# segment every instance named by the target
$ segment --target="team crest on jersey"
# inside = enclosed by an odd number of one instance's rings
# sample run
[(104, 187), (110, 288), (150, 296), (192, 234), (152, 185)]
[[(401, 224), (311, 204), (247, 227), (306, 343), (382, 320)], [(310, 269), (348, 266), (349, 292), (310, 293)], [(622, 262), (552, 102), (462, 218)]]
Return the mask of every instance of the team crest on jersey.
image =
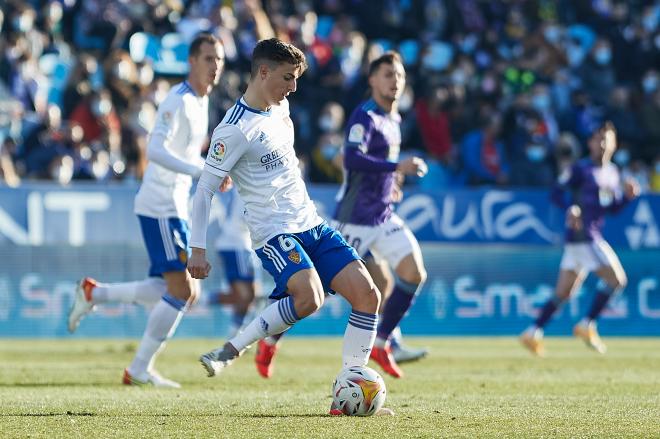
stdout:
[(181, 250), (180, 252), (179, 250), (179, 259), (181, 263), (186, 264), (188, 259), (188, 256), (186, 251), (185, 250)]
[(288, 259), (293, 262), (293, 263), (298, 264), (301, 262), (301, 257), (300, 253), (294, 250), (288, 254)]
[(165, 111), (162, 115), (162, 120), (164, 124), (169, 125), (172, 119), (172, 113), (168, 111)]
[(211, 155), (215, 160), (219, 162), (223, 160), (226, 151), (226, 147), (222, 142), (218, 141), (212, 146), (211, 151)]

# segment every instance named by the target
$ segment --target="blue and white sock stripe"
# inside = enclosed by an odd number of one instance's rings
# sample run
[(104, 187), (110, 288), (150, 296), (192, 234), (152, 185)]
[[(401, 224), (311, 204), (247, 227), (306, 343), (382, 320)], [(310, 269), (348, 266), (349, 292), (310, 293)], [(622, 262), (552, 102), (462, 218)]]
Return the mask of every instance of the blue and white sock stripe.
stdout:
[(180, 311), (184, 311), (187, 303), (187, 301), (177, 298), (173, 296), (168, 293), (167, 293), (162, 296), (162, 300), (164, 301), (176, 309)]
[(292, 325), (296, 323), (299, 319), (294, 307), (293, 297), (287, 297), (278, 301), (278, 310), (280, 315), (285, 323)]
[(375, 331), (378, 325), (378, 321), (377, 314), (372, 314), (356, 311), (352, 311), (349, 317), (349, 324), (358, 328), (370, 331)]
[(264, 252), (273, 263), (278, 272), (282, 272), (286, 265), (284, 258), (279, 254), (277, 250), (267, 243), (263, 248)]
[(169, 226), (169, 222), (167, 218), (159, 218), (158, 221), (161, 237), (166, 255), (167, 260), (177, 260), (177, 255), (176, 248), (173, 241)]

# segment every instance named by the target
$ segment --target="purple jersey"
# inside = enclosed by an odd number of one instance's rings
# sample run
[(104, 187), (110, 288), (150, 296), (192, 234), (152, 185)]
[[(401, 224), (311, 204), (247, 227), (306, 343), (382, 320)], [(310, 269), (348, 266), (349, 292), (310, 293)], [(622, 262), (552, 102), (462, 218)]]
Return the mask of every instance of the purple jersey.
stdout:
[(355, 108), (348, 122), (344, 150), (344, 182), (340, 190), (334, 217), (338, 222), (365, 225), (377, 225), (383, 223), (392, 214), (392, 193), (395, 182), (395, 174), (399, 153), (401, 138), (400, 124), (401, 120), (399, 113), (388, 114), (380, 108), (372, 98)]
[(629, 202), (623, 195), (621, 188), (621, 180), (617, 167), (611, 163), (597, 167), (591, 159), (587, 158), (577, 162), (559, 177), (558, 185), (554, 189), (552, 198), (554, 202), (564, 208), (574, 204), (580, 207), (582, 215), (583, 229), (578, 231), (568, 228), (566, 229), (565, 242), (579, 242), (590, 241), (602, 237), (601, 230), (603, 226), (605, 214), (617, 212)]

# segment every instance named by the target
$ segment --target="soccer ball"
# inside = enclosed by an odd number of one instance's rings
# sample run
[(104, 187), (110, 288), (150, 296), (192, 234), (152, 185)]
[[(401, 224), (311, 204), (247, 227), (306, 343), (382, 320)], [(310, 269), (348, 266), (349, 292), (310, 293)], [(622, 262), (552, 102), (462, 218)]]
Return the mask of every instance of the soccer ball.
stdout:
[(370, 416), (374, 414), (383, 407), (386, 397), (386, 387), (383, 379), (376, 371), (368, 367), (361, 367), (357, 366), (343, 369), (338, 375), (334, 381), (332, 393), (333, 399), (333, 407), (342, 411), (345, 415), (352, 416)]

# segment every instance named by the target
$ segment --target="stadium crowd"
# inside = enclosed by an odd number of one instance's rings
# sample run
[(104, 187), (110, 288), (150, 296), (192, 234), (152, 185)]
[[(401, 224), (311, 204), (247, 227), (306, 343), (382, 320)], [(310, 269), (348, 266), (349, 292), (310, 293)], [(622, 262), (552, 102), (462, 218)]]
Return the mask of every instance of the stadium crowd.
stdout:
[(296, 130), (296, 146), (308, 182), (340, 182), (338, 160), (347, 113), (365, 96), (367, 62), (390, 48), (401, 52), (408, 73), (407, 84), (399, 109), (403, 116), (401, 153), (423, 154), (431, 165), (428, 177), (409, 183), (432, 187), (488, 184), (521, 187), (550, 186), (563, 166), (587, 154), (586, 139), (604, 119), (614, 122), (620, 147), (613, 160), (647, 192), (660, 190), (660, 1), (628, 0), (239, 0), (0, 0), (0, 184), (14, 186), (25, 180), (48, 179), (66, 184), (73, 180), (133, 180), (142, 178), (147, 140), (158, 106), (172, 84), (183, 79), (187, 45), (197, 32), (207, 30), (220, 37), (228, 58), (221, 82), (210, 97), (210, 126), (212, 130), (246, 87), (251, 51), (258, 40), (275, 36), (293, 43), (305, 51), (310, 65), (290, 99)]

